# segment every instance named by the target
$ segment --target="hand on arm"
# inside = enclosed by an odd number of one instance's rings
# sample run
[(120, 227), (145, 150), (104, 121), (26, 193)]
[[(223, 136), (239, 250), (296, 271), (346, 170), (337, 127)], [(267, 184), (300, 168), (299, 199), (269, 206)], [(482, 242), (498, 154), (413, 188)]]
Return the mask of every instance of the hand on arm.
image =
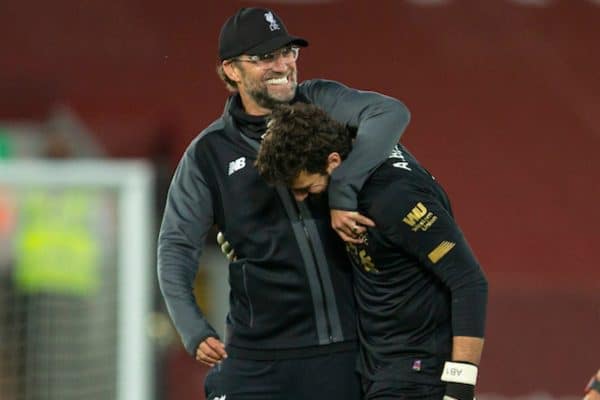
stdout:
[(367, 227), (374, 227), (375, 223), (370, 219), (355, 211), (338, 210), (332, 209), (331, 212), (331, 226), (342, 239), (347, 242), (358, 244), (362, 243), (363, 241), (362, 235), (366, 232)]
[(224, 344), (218, 339), (214, 337), (209, 337), (201, 342), (197, 349), (196, 354), (196, 360), (209, 366), (212, 367), (227, 357)]

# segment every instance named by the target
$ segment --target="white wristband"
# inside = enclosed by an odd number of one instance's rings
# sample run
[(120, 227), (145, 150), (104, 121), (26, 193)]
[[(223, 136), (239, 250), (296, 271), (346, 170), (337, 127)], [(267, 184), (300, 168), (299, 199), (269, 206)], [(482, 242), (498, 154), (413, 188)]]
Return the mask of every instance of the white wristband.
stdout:
[(478, 370), (477, 366), (469, 364), (457, 362), (445, 361), (444, 368), (441, 379), (442, 381), (447, 382), (461, 383), (475, 386), (477, 378)]

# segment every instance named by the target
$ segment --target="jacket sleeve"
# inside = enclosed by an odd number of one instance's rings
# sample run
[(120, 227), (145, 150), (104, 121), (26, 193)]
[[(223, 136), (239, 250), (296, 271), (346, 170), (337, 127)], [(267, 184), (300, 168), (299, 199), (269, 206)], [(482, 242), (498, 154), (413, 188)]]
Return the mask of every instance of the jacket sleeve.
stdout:
[(199, 344), (209, 336), (219, 337), (217, 333), (210, 325), (197, 305), (193, 290), (193, 286), (204, 244), (207, 234), (213, 223), (213, 213), (211, 195), (197, 163), (194, 159), (193, 153), (189, 147), (176, 170), (170, 186), (158, 239), (157, 259), (158, 265), (157, 270), (160, 289), (164, 298), (168, 312), (179, 334), (188, 353), (194, 355)]
[(331, 208), (345, 210), (357, 210), (357, 194), (372, 171), (384, 161), (398, 142), (410, 119), (410, 112), (403, 103), (391, 97), (374, 92), (353, 89), (337, 82), (325, 80), (310, 80), (302, 83), (299, 87), (299, 91), (312, 103), (322, 108), (338, 121), (357, 129), (357, 134), (352, 151), (346, 160), (333, 172), (328, 190), (329, 196), (329, 204)]

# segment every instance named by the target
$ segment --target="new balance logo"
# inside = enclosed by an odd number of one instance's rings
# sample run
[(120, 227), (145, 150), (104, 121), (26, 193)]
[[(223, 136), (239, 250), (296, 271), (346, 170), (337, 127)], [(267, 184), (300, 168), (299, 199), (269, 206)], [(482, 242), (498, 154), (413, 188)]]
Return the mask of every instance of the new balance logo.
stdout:
[(213, 400), (226, 400), (226, 395), (221, 395), (223, 396), (214, 397)]
[[(229, 174), (229, 176), (245, 167), (246, 165), (246, 161), (245, 157), (241, 157), (229, 163), (228, 176)], [(218, 400), (222, 400), (220, 399), (215, 399)]]

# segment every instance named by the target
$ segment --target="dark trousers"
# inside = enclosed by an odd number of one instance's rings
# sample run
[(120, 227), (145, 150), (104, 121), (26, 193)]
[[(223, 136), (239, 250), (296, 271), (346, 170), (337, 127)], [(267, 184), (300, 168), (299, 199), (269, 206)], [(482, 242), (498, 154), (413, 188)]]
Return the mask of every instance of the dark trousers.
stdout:
[(342, 400), (361, 400), (362, 396), (359, 375), (355, 372), (356, 352), (351, 351), (321, 355), (309, 358), (265, 361), (245, 360), (229, 358), (209, 371), (205, 381), (206, 400)]
[(442, 400), (445, 392), (445, 385), (434, 385), (422, 383), (417, 383), (398, 381), (385, 380), (379, 381), (373, 381), (363, 380), (362, 384), (365, 393), (364, 400)]

